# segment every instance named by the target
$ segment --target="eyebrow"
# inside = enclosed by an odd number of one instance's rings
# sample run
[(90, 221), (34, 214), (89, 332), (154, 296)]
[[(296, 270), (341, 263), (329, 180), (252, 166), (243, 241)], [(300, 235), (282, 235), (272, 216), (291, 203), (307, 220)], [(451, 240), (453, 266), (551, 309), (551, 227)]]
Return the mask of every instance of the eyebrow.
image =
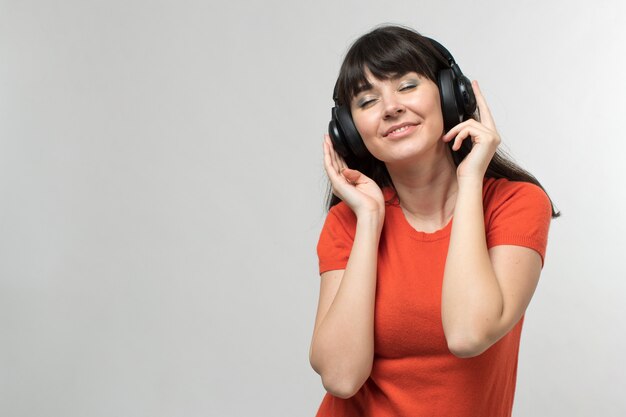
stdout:
[(361, 84), (356, 88), (355, 89), (353, 93), (353, 97), (355, 97), (359, 95), (361, 93), (365, 91), (371, 90), (373, 87), (373, 85), (372, 84), (368, 82), (369, 83)]
[[(372, 83), (366, 82), (368, 83), (361, 84), (354, 90), (353, 97), (357, 96), (361, 93), (365, 91), (371, 90), (373, 87)], [(393, 74), (395, 75), (389, 77), (388, 79), (392, 81), (396, 81), (401, 78), (405, 76), (407, 73), (404, 73), (400, 74)]]

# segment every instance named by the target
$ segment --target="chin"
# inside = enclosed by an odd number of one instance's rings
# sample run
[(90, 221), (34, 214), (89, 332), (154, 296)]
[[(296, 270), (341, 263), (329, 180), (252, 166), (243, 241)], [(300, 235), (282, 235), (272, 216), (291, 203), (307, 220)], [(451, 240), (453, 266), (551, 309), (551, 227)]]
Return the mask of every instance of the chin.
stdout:
[(422, 144), (411, 144), (405, 147), (401, 147), (378, 158), (387, 165), (416, 165), (426, 161), (431, 161), (441, 159), (447, 159), (450, 152), (447, 144), (441, 141), (441, 145), (433, 144), (427, 147)]
[(427, 147), (423, 144), (415, 143), (406, 143), (395, 147), (392, 151), (383, 156), (382, 160), (386, 162), (399, 162), (418, 159), (433, 151), (432, 147)]

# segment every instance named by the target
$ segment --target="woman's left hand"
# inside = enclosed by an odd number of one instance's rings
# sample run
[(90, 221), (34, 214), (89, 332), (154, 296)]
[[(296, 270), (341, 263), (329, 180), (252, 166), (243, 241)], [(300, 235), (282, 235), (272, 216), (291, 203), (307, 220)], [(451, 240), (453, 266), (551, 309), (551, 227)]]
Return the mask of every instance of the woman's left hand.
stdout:
[(459, 150), (463, 141), (469, 137), (472, 143), (472, 147), (471, 151), (463, 160), (457, 168), (457, 178), (460, 180), (473, 178), (482, 181), (488, 166), (500, 143), (501, 139), (496, 129), (494, 121), (489, 109), (476, 81), (474, 79), (472, 86), (476, 99), (481, 121), (479, 122), (473, 119), (467, 120), (457, 125), (448, 131), (441, 139), (445, 142), (455, 141), (452, 147), (453, 152)]

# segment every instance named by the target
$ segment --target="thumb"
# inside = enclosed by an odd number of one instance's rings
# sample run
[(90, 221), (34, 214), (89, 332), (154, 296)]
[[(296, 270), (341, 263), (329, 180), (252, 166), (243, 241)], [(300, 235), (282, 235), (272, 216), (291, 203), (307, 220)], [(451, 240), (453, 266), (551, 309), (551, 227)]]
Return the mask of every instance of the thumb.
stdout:
[(351, 169), (350, 168), (346, 168), (341, 171), (341, 173), (346, 180), (351, 183), (355, 184), (357, 181), (362, 175), (360, 171)]

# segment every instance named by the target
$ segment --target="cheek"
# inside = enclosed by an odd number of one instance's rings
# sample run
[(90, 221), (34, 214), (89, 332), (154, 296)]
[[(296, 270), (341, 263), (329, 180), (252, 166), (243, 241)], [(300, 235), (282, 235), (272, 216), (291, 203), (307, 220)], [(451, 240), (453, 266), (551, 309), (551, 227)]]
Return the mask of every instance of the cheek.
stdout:
[(438, 96), (435, 101), (434, 98), (430, 104), (430, 110), (431, 108), (430, 116), (431, 126), (436, 130), (443, 133), (444, 128), (443, 115), (440, 101)]
[(358, 132), (365, 143), (369, 142), (369, 139), (375, 135), (377, 131), (377, 126), (375, 118), (370, 115), (366, 114), (360, 114), (355, 117), (353, 115), (353, 121)]
[(436, 114), (437, 115), (436, 122), (436, 128), (438, 132), (444, 133), (444, 124), (443, 115), (441, 109), (439, 109)]
[(366, 148), (372, 156), (380, 160), (382, 156), (378, 148), (376, 139), (378, 132), (379, 125), (378, 122), (378, 116), (370, 114), (361, 114), (355, 118), (353, 115), (353, 122)]

